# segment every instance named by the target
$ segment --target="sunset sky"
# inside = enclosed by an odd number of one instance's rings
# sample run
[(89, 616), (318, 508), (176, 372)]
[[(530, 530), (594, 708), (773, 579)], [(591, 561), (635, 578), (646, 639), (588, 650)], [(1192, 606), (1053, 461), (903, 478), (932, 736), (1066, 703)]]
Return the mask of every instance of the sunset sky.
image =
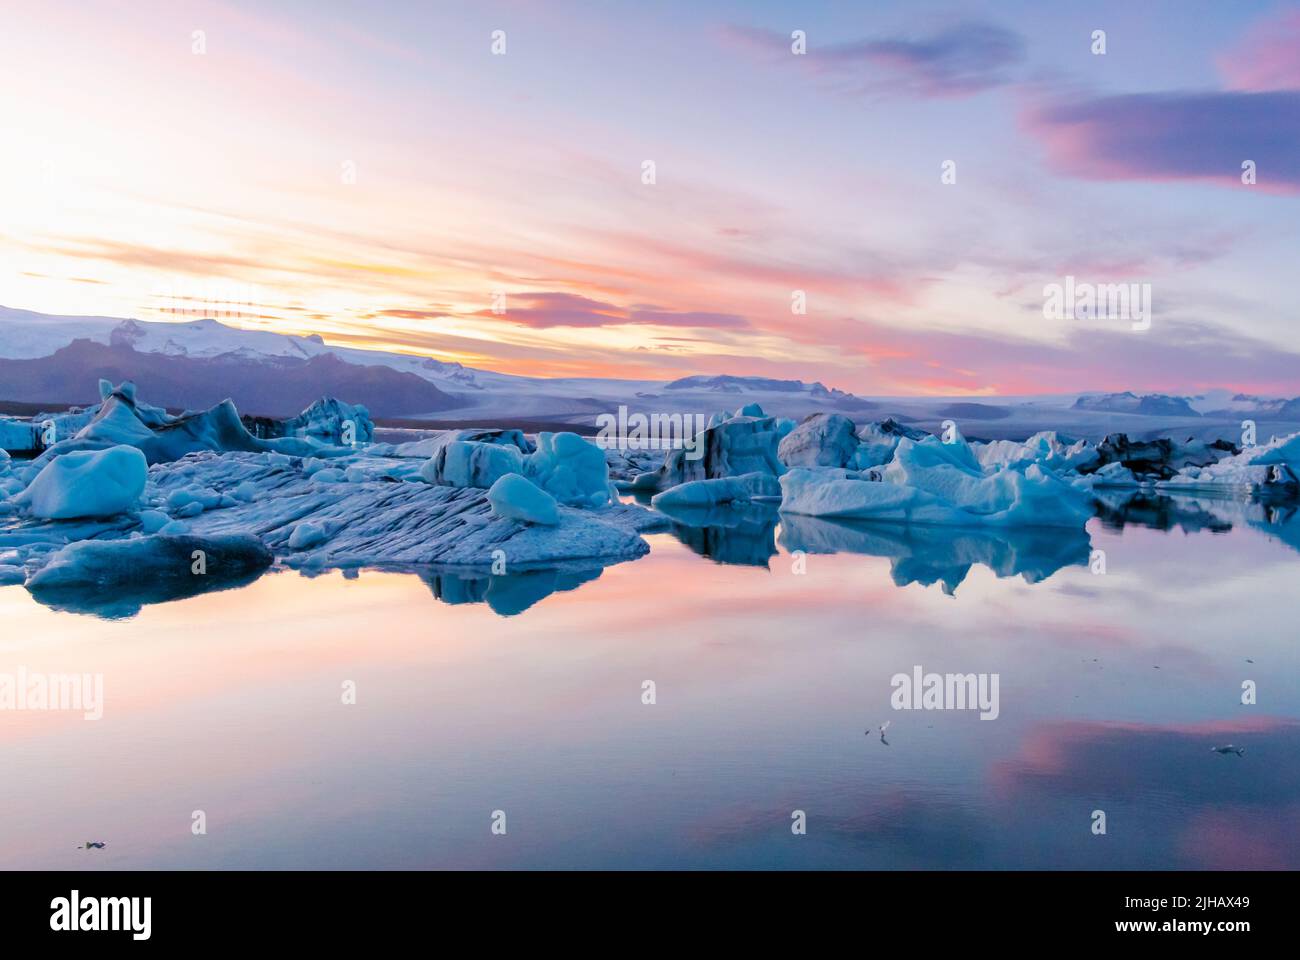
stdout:
[[(1300, 5), (1245, 1), (1104, 4), (982, 3), (555, 2), (391, 3), (0, 0), (0, 305), (46, 312), (170, 319), (225, 313), (225, 322), (437, 357), (513, 373), (663, 378), (706, 372), (796, 377), (866, 394), (1005, 394), (1127, 388), (1179, 392), (1219, 387), (1289, 395), (1300, 393), (1300, 336), (1295, 285), (1300, 264)], [(1043, 287), (1069, 275), (1084, 283), (1150, 282), (1152, 329), (1134, 333), (1127, 322), (1043, 319)], [(807, 315), (791, 313), (793, 290), (807, 292)], [(807, 55), (791, 53), (793, 30), (806, 31)], [(1242, 184), (1241, 161), (1256, 162), (1258, 183)], [(1106, 30), (1106, 55), (1090, 52), (1096, 29)], [(942, 163), (956, 163), (956, 184), (941, 183)], [(492, 54), (494, 30), (505, 31), (506, 54)], [(505, 291), (506, 313), (492, 313), (493, 292)], [(656, 183), (642, 183), (644, 161), (655, 162)]]

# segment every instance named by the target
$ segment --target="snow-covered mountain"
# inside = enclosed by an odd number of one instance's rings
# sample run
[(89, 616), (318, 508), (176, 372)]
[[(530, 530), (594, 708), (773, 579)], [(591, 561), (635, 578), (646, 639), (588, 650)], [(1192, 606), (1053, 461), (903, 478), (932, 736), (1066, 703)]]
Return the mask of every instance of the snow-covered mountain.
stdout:
[[(820, 383), (753, 377), (689, 377), (671, 382), (590, 378), (532, 378), (476, 369), (427, 357), (328, 345), (319, 335), (297, 336), (231, 327), (213, 318), (173, 323), (97, 317), (59, 317), (0, 307), (0, 360), (29, 361), (39, 372), (20, 376), (16, 367), (8, 367), (8, 380), (0, 379), (0, 400), (23, 399), (33, 383), (39, 384), (43, 400), (74, 400), (95, 383), (63, 398), (49, 395), (59, 389), (59, 366), (76, 363), (63, 379), (72, 382), (96, 362), (93, 349), (84, 345), (71, 354), (61, 353), (75, 340), (107, 348), (101, 362), (112, 364), (119, 379), (132, 373), (122, 368), (129, 351), (150, 358), (139, 363), (158, 377), (162, 369), (156, 359), (220, 362), (231, 373), (232, 393), (238, 403), (237, 380), (258, 377), (257, 368), (289, 369), (327, 357), (356, 367), (381, 368), (418, 377), (452, 399), (449, 403), (432, 394), (427, 403), (398, 411), (375, 411), (378, 416), (445, 419), (453, 407), (456, 420), (502, 417), (593, 424), (595, 416), (623, 405), (657, 411), (712, 412), (752, 401), (782, 415), (799, 416), (822, 409), (867, 409), (871, 403)], [(170, 383), (148, 391), (173, 406), (178, 387)], [(184, 405), (200, 406), (212, 402), (205, 394)], [(355, 402), (368, 402), (362, 397), (348, 396), (342, 384), (337, 392)], [(268, 402), (261, 390), (256, 403)]]
[(311, 357), (273, 357), (253, 359), (237, 354), (223, 354), (211, 357), (139, 352), (122, 343), (104, 344), (88, 339), (77, 339), (46, 357), (0, 360), (0, 399), (33, 403), (57, 410), (61, 404), (85, 404), (94, 400), (98, 381), (135, 381), (164, 407), (186, 409), (206, 408), (230, 397), (243, 413), (276, 417), (292, 416), (323, 396), (340, 396), (365, 406), (377, 417), (395, 417), (413, 409), (447, 411), (460, 405), (460, 401), (427, 380), (380, 365), (351, 364), (327, 352)]
[(629, 413), (710, 415), (756, 403), (770, 415), (799, 419), (816, 412), (840, 412), (859, 423), (890, 418), (933, 432), (951, 418), (971, 437), (1021, 439), (1042, 429), (1095, 440), (1116, 431), (1141, 439), (1171, 432), (1207, 439), (1237, 435), (1245, 415), (1257, 419), (1262, 435), (1300, 430), (1300, 399), (1262, 398), (1222, 390), (1189, 397), (1127, 392), (977, 399), (966, 397), (862, 397), (818, 382), (729, 375), (692, 375), (669, 381), (527, 377), (471, 368), (427, 357), (330, 345), (317, 335), (297, 336), (231, 327), (211, 318), (186, 322), (152, 322), (101, 317), (62, 317), (0, 307), (0, 401), (75, 403), (87, 400), (100, 376), (117, 381), (133, 377), (154, 401), (177, 407), (205, 407), (229, 395), (244, 412), (275, 415), (294, 412), (323, 393), (368, 406), (376, 417), (549, 428), (563, 424), (583, 432), (594, 432), (598, 417), (627, 406)]
[[(478, 372), (431, 358), (327, 345), (319, 335), (297, 336), (232, 327), (212, 318), (181, 322), (155, 322), (103, 317), (64, 317), (0, 307), (0, 359), (31, 359), (48, 356), (78, 338), (108, 345), (129, 347), (138, 352), (203, 359), (221, 357), (240, 358), (259, 362), (277, 359), (308, 359), (329, 353), (348, 363), (386, 366), (439, 383), (455, 384), (459, 390), (479, 388)], [(515, 379), (507, 375), (485, 374), (490, 381)]]
[(1118, 393), (1081, 395), (1074, 404), (1075, 409), (1139, 414), (1151, 416), (1184, 416), (1193, 417), (1201, 415), (1192, 406), (1187, 398), (1158, 394), (1137, 395), (1131, 392), (1126, 391)]

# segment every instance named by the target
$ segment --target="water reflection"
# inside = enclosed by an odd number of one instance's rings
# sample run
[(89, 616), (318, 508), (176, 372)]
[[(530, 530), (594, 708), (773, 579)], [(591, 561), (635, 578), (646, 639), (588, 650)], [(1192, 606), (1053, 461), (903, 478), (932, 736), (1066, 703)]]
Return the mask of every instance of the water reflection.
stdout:
[(680, 541), (696, 553), (721, 563), (767, 567), (769, 559), (776, 554), (775, 531), (779, 515), (774, 505), (752, 503), (693, 508), (679, 507), (662, 509), (672, 522), (671, 532)]
[(900, 587), (915, 583), (927, 586), (938, 583), (946, 594), (952, 595), (976, 564), (988, 567), (999, 578), (1022, 576), (1027, 583), (1041, 582), (1065, 566), (1089, 563), (1090, 540), (1085, 530), (1064, 528), (989, 529), (879, 523), (869, 524), (827, 520), (786, 514), (782, 519), (781, 546), (790, 551), (801, 550), (808, 553), (854, 553), (891, 559), (892, 581)]
[(1187, 533), (1205, 531), (1220, 533), (1233, 529), (1233, 520), (1226, 516), (1241, 506), (1231, 501), (1221, 501), (1218, 513), (1210, 505), (1195, 499), (1173, 497), (1142, 492), (1138, 493), (1103, 491), (1097, 501), (1098, 516), (1108, 529), (1121, 530), (1129, 524), (1165, 531), (1177, 528)]
[(1300, 552), (1300, 504), (1206, 496), (1188, 497), (1112, 490), (1099, 493), (1097, 505), (1098, 515), (1106, 528), (1119, 531), (1130, 525), (1165, 531), (1177, 529), (1189, 534), (1204, 532), (1223, 534), (1238, 526), (1248, 526)]
[(501, 616), (518, 615), (553, 593), (574, 590), (583, 584), (597, 579), (604, 570), (602, 566), (588, 568), (532, 570), (518, 573), (493, 575), (459, 570), (422, 570), (417, 573), (430, 588), (435, 598), (449, 605), (484, 603), (495, 613)]
[[(664, 510), (672, 536), (696, 554), (721, 564), (765, 568), (781, 549), (816, 554), (851, 554), (888, 559), (894, 585), (938, 585), (945, 594), (953, 595), (975, 567), (986, 567), (998, 578), (1021, 577), (1028, 584), (1043, 582), (1067, 566), (1088, 564), (1092, 542), (1085, 528), (966, 528), (886, 522), (832, 520), (779, 513), (775, 505), (754, 503)], [(1222, 535), (1239, 526), (1250, 527), (1300, 552), (1300, 510), (1295, 506), (1203, 497), (1174, 497), (1143, 492), (1107, 490), (1098, 495), (1096, 509), (1103, 530), (1118, 532), (1128, 527)], [(406, 567), (381, 569), (419, 576), (437, 600), (450, 605), (483, 604), (501, 617), (518, 616), (557, 592), (572, 591), (599, 578), (605, 567), (598, 560), (552, 568), (537, 568), (500, 574), (464, 568)], [(207, 575), (161, 581), (149, 578), (88, 588), (31, 588), (35, 600), (56, 610), (112, 620), (132, 618), (147, 606), (250, 585), (261, 573), (226, 577), (216, 568)], [(300, 574), (311, 578), (327, 571), (301, 568)]]
[(123, 620), (135, 617), (147, 606), (192, 598), (205, 594), (238, 589), (249, 586), (260, 578), (265, 570), (225, 577), (219, 570), (207, 576), (194, 576), (182, 579), (139, 581), (123, 584), (30, 587), (29, 592), (37, 602), (57, 611), (96, 617), (105, 620)]
[[(1199, 500), (1174, 505), (1232, 522), (1224, 534), (1161, 532), (1169, 506), (1143, 504), (1119, 526), (1092, 520), (1087, 535), (1111, 560), (1103, 578), (1043, 542), (1063, 531), (967, 531), (779, 520), (767, 567), (708, 561), (669, 533), (653, 534), (648, 557), (598, 570), (474, 572), (461, 569), (276, 572), (239, 591), (146, 606), (128, 623), (56, 614), (16, 587), (0, 588), (0, 672), (103, 674), (106, 706), (101, 722), (60, 711), (7, 711), (0, 729), (12, 789), (0, 792), (0, 868), (91, 869), (300, 868), (1106, 868), (1300, 868), (1300, 650), (1293, 641), (1300, 557), (1292, 546), (1294, 512)], [(967, 711), (892, 711), (891, 676), (914, 668), (999, 673), (1002, 712), (990, 723)], [(678, 532), (720, 555), (746, 556), (725, 539), (747, 525), (715, 514)], [(223, 826), (199, 845), (183, 826), (198, 797)], [(962, 579), (954, 601), (937, 589), (897, 589), (920, 575)], [(488, 811), (510, 811), (510, 842), (489, 834)], [(808, 558), (806, 576), (793, 576), (789, 549), (835, 549)], [(790, 811), (808, 811), (809, 834), (791, 841)], [(1090, 832), (1092, 810), (1107, 811), (1108, 836)], [(88, 837), (110, 841), (94, 858), (75, 848)], [(356, 681), (357, 705), (340, 705), (341, 682)], [(1258, 683), (1259, 705), (1241, 703), (1242, 681)], [(888, 746), (863, 733), (890, 719)], [(644, 680), (656, 681), (658, 705), (642, 702)], [(172, 829), (158, 811), (181, 811), (182, 829)], [(1245, 755), (1212, 752), (1232, 743)]]

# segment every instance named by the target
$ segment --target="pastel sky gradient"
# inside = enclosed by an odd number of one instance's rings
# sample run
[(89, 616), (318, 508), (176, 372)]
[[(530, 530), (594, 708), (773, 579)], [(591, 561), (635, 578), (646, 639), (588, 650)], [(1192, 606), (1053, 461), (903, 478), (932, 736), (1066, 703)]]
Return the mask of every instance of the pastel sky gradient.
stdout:
[[(422, 353), (490, 369), (545, 376), (674, 377), (703, 372), (798, 377), (865, 394), (1017, 394), (1112, 388), (1188, 392), (1217, 387), (1287, 395), (1300, 394), (1300, 345), (1295, 289), (1300, 253), (1300, 5), (1271, 2), (993, 3), (546, 2), (402, 3), (6, 1), (0, 43), (0, 304), (46, 312), (174, 319), (178, 303), (246, 327), (319, 334), (330, 342)], [(1045, 321), (1042, 288), (1072, 275), (1082, 282), (1150, 282), (1154, 307), (1151, 330), (1134, 334), (1126, 322)], [(806, 31), (808, 54), (790, 53), (790, 31)], [(806, 290), (808, 314), (791, 313), (791, 291)], [(507, 55), (491, 54), (491, 31), (506, 31)], [(1106, 30), (1107, 54), (1091, 54), (1091, 33)], [(1258, 184), (1241, 184), (1244, 159), (1257, 163)], [(654, 160), (658, 182), (642, 184), (642, 161)], [(945, 160), (956, 162), (957, 184), (940, 183)], [(493, 291), (505, 291), (507, 313), (492, 313)], [(192, 53), (193, 31), (204, 30), (206, 54)]]

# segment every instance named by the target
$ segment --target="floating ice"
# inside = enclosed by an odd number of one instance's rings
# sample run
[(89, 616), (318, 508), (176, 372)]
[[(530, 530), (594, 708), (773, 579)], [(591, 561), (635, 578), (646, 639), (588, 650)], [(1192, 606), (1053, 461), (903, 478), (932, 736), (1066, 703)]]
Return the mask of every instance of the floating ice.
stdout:
[(294, 526), (287, 542), (288, 549), (296, 551), (312, 549), (324, 543), (330, 536), (329, 528), (326, 524), (308, 521), (303, 521)]
[(171, 518), (164, 512), (157, 510), (144, 510), (139, 513), (138, 518), (143, 532), (147, 534), (157, 533), (171, 522)]
[(1023, 466), (1034, 463), (1058, 473), (1063, 473), (1096, 463), (1099, 458), (1096, 448), (1085, 440), (1075, 440), (1062, 436), (1055, 431), (1044, 431), (1034, 434), (1024, 441), (1000, 440), (974, 445), (976, 457), (985, 469), (1007, 466)]
[(488, 499), (494, 514), (499, 517), (552, 526), (559, 523), (558, 507), (555, 498), (518, 473), (509, 473), (497, 480), (488, 491)]
[(709, 427), (697, 438), (696, 457), (687, 456), (691, 452), (683, 449), (669, 451), (658, 471), (638, 475), (628, 487), (635, 490), (648, 491), (665, 491), (680, 484), (693, 481), (743, 475), (756, 472), (779, 476), (785, 469), (778, 456), (778, 446), (783, 435), (774, 418), (741, 416), (733, 418)]
[(527, 457), (524, 472), (527, 477), (561, 503), (573, 506), (598, 507), (606, 505), (613, 499), (604, 452), (597, 446), (572, 433), (553, 433), (543, 432), (538, 434), (536, 451)]
[(232, 535), (211, 537), (157, 535), (120, 540), (88, 540), (72, 543), (55, 553), (42, 568), (28, 578), (26, 585), (36, 599), (56, 608), (95, 613), (112, 618), (134, 615), (143, 604), (161, 602), (241, 585), (263, 573), (273, 561), (272, 553), (253, 535)]
[(824, 517), (974, 525), (1081, 526), (1092, 514), (1091, 497), (1033, 463), (1020, 467), (1003, 467), (986, 475), (968, 444), (957, 435), (949, 443), (932, 436), (919, 441), (900, 438), (892, 461), (865, 474), (829, 468), (794, 468), (782, 478), (782, 512)]
[(1300, 432), (1283, 438), (1276, 438), (1264, 445), (1245, 449), (1239, 453), (1202, 466), (1192, 465), (1185, 466), (1165, 483), (1157, 486), (1163, 489), (1248, 490), (1258, 495), (1273, 498), (1294, 499), (1300, 495)]
[[(559, 523), (552, 527), (530, 525), (495, 515), (486, 489), (394, 480), (386, 477), (354, 483), (318, 484), (304, 472), (302, 461), (265, 454), (204, 452), (152, 470), (149, 496), (163, 500), (174, 490), (197, 485), (224, 492), (250, 482), (261, 492), (257, 500), (248, 504), (231, 496), (229, 506), (205, 512), (189, 521), (196, 536), (249, 531), (260, 535), (270, 549), (299, 561), (301, 552), (289, 544), (294, 531), (303, 522), (319, 525), (328, 537), (311, 548), (316, 566), (444, 564), (491, 567), (499, 549), (511, 568), (580, 559), (611, 561), (640, 556), (649, 548), (637, 532), (660, 522), (654, 513), (638, 506), (614, 504), (598, 512), (559, 506)], [(378, 471), (383, 466), (360, 452), (342, 462)]]
[(24, 452), (33, 451), (39, 449), (38, 437), (40, 432), (40, 428), (37, 422), (19, 420), (9, 417), (0, 417), (0, 452), (6, 459), (9, 455), (7, 451)]
[(330, 445), (348, 445), (369, 444), (373, 439), (374, 427), (367, 408), (362, 405), (352, 405), (332, 397), (325, 397), (312, 404), (297, 416), (283, 421), (278, 435), (288, 437), (303, 437)]
[[(322, 447), (317, 441), (291, 437), (259, 439), (247, 431), (233, 403), (227, 400), (203, 412), (172, 416), (162, 409), (145, 404), (137, 399), (134, 384), (127, 382), (114, 389), (102, 380), (100, 393), (108, 393), (99, 405), (63, 418), (54, 416), (56, 442), (31, 464), (30, 470), (39, 469), (51, 460), (68, 452), (100, 449), (120, 445), (132, 446), (142, 451), (150, 464), (174, 461), (190, 453), (204, 450), (257, 452), (276, 451), (296, 455), (336, 456), (347, 451), (339, 448)], [(67, 428), (74, 424), (78, 425), (74, 433)]]
[(448, 444), (457, 441), (477, 442), (515, 447), (523, 453), (532, 453), (535, 447), (520, 430), (496, 428), (468, 428), (443, 431), (433, 436), (398, 444), (381, 443), (372, 445), (368, 450), (374, 456), (432, 459)]
[(806, 418), (781, 440), (778, 449), (778, 457), (786, 466), (814, 466), (845, 467), (851, 464), (859, 446), (854, 423), (843, 415), (831, 413), (816, 413)]
[(432, 459), (421, 468), (420, 476), (431, 484), (457, 487), (489, 488), (507, 474), (521, 474), (562, 504), (583, 507), (603, 507), (613, 500), (605, 451), (575, 434), (542, 432), (538, 435), (535, 451), (525, 454), (516, 444), (465, 440), (451, 440), (442, 445)]
[(70, 452), (49, 461), (15, 500), (32, 516), (47, 519), (67, 519), (111, 516), (133, 510), (137, 507), (147, 479), (147, 464), (141, 452), (133, 447), (117, 446), (102, 450)]
[(455, 440), (446, 444), (421, 468), (420, 475), (429, 483), (463, 488), (467, 487), (488, 488), (504, 475), (523, 472), (523, 455), (517, 447), (474, 441)]
[(900, 439), (905, 438), (918, 441), (927, 436), (924, 432), (901, 424), (892, 418), (881, 421), (868, 423), (858, 431), (859, 444), (852, 463), (847, 465), (859, 470), (888, 463), (892, 457)]
[(778, 477), (764, 473), (752, 473), (739, 476), (687, 482), (655, 495), (652, 499), (652, 506), (657, 508), (670, 507), (708, 507), (726, 503), (742, 503), (764, 498), (778, 499), (783, 495)]

